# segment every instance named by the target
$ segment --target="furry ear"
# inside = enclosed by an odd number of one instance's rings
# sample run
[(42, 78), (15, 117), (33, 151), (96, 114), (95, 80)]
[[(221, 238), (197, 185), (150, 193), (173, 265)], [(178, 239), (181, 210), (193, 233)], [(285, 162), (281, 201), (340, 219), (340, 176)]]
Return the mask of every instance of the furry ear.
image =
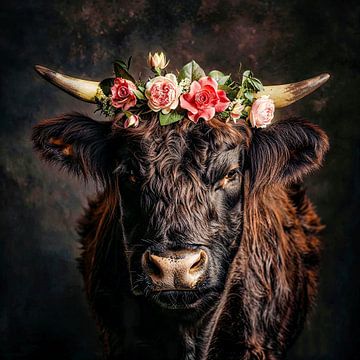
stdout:
[(106, 181), (108, 175), (114, 167), (113, 164), (115, 159), (113, 159), (110, 139), (111, 129), (111, 123), (101, 123), (80, 114), (68, 114), (60, 117), (42, 121), (33, 128), (32, 139), (35, 148), (40, 154), (43, 159), (52, 163), (56, 163), (77, 175), (82, 175), (85, 179), (91, 177), (100, 181)]
[(249, 163), (252, 188), (257, 189), (273, 183), (283, 183), (285, 184), (299, 181), (306, 174), (320, 167), (325, 154), (329, 148), (328, 136), (316, 125), (304, 120), (293, 118), (277, 122), (265, 129), (255, 129), (249, 151)]

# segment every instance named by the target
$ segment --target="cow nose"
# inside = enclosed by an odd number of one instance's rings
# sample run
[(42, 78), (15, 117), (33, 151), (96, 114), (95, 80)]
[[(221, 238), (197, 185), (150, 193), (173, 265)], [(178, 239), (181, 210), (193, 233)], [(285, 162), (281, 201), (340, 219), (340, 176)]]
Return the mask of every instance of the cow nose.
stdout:
[(142, 265), (144, 270), (148, 275), (155, 286), (156, 290), (185, 290), (192, 289), (199, 285), (204, 279), (208, 264), (208, 256), (204, 250), (198, 249), (200, 250), (183, 250), (167, 252), (159, 254), (152, 254), (149, 250), (144, 253), (142, 259)]

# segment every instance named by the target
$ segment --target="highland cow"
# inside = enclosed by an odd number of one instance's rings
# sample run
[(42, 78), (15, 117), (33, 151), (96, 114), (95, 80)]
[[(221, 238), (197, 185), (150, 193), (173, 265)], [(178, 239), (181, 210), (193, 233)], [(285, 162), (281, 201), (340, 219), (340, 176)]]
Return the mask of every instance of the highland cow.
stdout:
[(79, 232), (83, 249), (80, 262), (86, 293), (102, 337), (106, 359), (184, 359), (188, 360), (239, 359), (282, 359), (299, 333), (316, 294), (318, 270), (320, 221), (302, 186), (302, 177), (320, 167), (328, 147), (328, 138), (319, 127), (303, 119), (291, 118), (276, 122), (264, 129), (253, 129), (242, 122), (233, 124), (214, 119), (196, 124), (190, 121), (179, 122), (170, 126), (159, 126), (157, 116), (152, 114), (137, 127), (124, 128), (122, 122), (99, 122), (79, 114), (71, 114), (41, 122), (33, 130), (34, 147), (45, 160), (55, 163), (84, 179), (93, 178), (98, 185), (98, 193), (79, 222)]

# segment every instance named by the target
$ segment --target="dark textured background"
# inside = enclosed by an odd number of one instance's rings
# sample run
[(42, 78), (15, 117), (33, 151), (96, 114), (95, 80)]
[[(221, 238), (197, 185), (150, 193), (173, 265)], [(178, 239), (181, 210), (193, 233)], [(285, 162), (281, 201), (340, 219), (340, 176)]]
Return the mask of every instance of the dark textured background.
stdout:
[(38, 63), (72, 74), (101, 80), (111, 74), (111, 63), (114, 58), (133, 56), (133, 71), (137, 73), (146, 67), (146, 55), (149, 50), (164, 50), (171, 59), (171, 70), (194, 58), (207, 70), (215, 68), (234, 73), (241, 62), (267, 84), (300, 80), (327, 71), (333, 76), (321, 90), (286, 110), (277, 112), (279, 117), (291, 113), (310, 118), (326, 130), (331, 140), (331, 149), (323, 169), (307, 180), (309, 191), (326, 225), (318, 307), (288, 359), (354, 359), (360, 356), (355, 350), (358, 340), (357, 306), (359, 302), (358, 261), (358, 209), (360, 172), (359, 167), (359, 31), (360, 7), (350, 1), (338, 3), (324, 0), (236, 1), (218, 0), (196, 1), (50, 1), (34, 0), (30, 1), (8, 1), (0, 11), (1, 73), (1, 170), (0, 315), (0, 358), (5, 359), (37, 359), (44, 356), (50, 359), (93, 359), (100, 351), (94, 324), (87, 308), (75, 259), (80, 253), (74, 228), (82, 206), (93, 189), (41, 163), (33, 152), (29, 140), (31, 128), (38, 120), (76, 109), (93, 116), (94, 106), (81, 103), (47, 84), (34, 73), (32, 66)]

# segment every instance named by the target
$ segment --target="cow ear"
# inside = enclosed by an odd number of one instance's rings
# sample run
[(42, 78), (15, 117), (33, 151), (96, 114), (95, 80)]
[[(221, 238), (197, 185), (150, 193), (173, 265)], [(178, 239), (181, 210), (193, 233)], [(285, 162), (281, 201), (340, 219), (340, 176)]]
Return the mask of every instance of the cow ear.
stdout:
[(254, 129), (252, 140), (249, 150), (249, 163), (252, 188), (257, 189), (270, 184), (279, 183), (285, 184), (301, 180), (303, 176), (321, 166), (324, 156), (329, 147), (328, 138), (324, 131), (317, 126), (307, 121), (299, 119), (287, 119), (273, 124), (265, 129)]
[(58, 164), (61, 168), (65, 168), (76, 175), (81, 175), (86, 179), (90, 176), (96, 180), (105, 181), (110, 173), (114, 168), (113, 164), (115, 160), (112, 155), (110, 136), (111, 132), (111, 123), (101, 123), (80, 114), (71, 114), (47, 120), (41, 122), (33, 128), (32, 138), (35, 150), (39, 152), (42, 158), (47, 161)]

